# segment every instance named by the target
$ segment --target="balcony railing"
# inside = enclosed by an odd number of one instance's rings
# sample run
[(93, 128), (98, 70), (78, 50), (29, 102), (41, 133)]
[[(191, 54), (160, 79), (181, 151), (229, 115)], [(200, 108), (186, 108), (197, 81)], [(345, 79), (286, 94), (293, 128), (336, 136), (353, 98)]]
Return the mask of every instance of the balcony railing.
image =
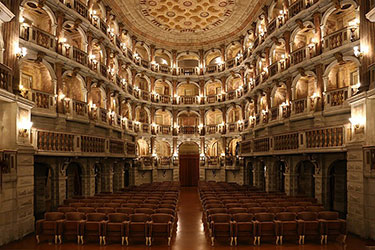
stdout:
[(79, 1), (78, 0), (74, 0), (74, 10), (78, 13), (85, 18), (89, 17), (88, 16), (88, 11), (87, 6), (86, 6)]
[(274, 150), (289, 150), (298, 149), (299, 145), (299, 139), (298, 141), (299, 135), (298, 133), (292, 133), (294, 134), (289, 134), (277, 136), (274, 137)]
[(273, 121), (278, 119), (279, 115), (279, 107), (274, 107), (272, 108), (271, 109), (271, 120)]
[(171, 96), (165, 95), (159, 95), (159, 101), (163, 104), (169, 104), (171, 101)]
[(165, 135), (167, 135), (171, 133), (171, 126), (167, 125), (158, 125), (158, 133)]
[(199, 68), (195, 67), (185, 68), (180, 67), (179, 70), (179, 74), (182, 75), (198, 75), (199, 73)]
[(88, 60), (88, 56), (87, 53), (75, 47), (73, 47), (73, 59), (77, 62), (83, 65), (87, 65)]
[(20, 28), (20, 36), (23, 40), (31, 42), (48, 49), (50, 50), (54, 50), (56, 45), (56, 41), (55, 36), (45, 31), (34, 26), (27, 26), (21, 25)]
[(269, 35), (271, 34), (276, 30), (277, 26), (277, 20), (275, 17), (274, 19), (270, 21), (267, 27), (267, 34)]
[(294, 113), (297, 114), (304, 113), (307, 109), (307, 98), (303, 98), (303, 99), (294, 100), (293, 103)]
[(36, 108), (44, 109), (54, 111), (52, 112), (56, 112), (55, 104), (56, 100), (55, 95), (51, 93), (47, 93), (42, 91), (31, 89), (33, 90), (29, 90), (28, 95), (27, 94), (28, 99), (34, 102)]
[(197, 104), (197, 96), (181, 96), (179, 97), (180, 103), (189, 105), (193, 104)]
[(296, 1), (292, 4), (290, 5), (288, 10), (289, 16), (289, 18), (291, 18), (295, 16), (301, 12), (301, 11), (305, 9), (305, 0), (298, 0)]
[(194, 134), (198, 133), (198, 127), (194, 126), (184, 126), (180, 127), (180, 133), (185, 134)]
[(320, 129), (309, 131), (306, 132), (306, 147), (309, 148), (320, 148), (335, 147), (339, 147), (344, 145), (344, 128), (342, 127), (336, 127), (334, 128), (328, 128)]
[(350, 27), (345, 27), (341, 29), (330, 34), (327, 34), (324, 38), (324, 50), (331, 50), (342, 46), (346, 44), (350, 43), (359, 39), (359, 28), (355, 26), (348, 26)]
[(206, 97), (207, 103), (215, 103), (217, 100), (217, 95), (210, 95)]
[(61, 133), (42, 131), (38, 131), (37, 136), (37, 146), (38, 150), (44, 151), (65, 152), (70, 152), (74, 151), (74, 135), (71, 134)]
[(216, 125), (207, 125), (206, 128), (207, 134), (214, 134), (218, 132), (218, 126)]
[(75, 116), (88, 117), (88, 107), (86, 102), (76, 101), (78, 100), (72, 100), (72, 114)]
[(343, 105), (346, 100), (348, 99), (349, 95), (349, 88), (347, 87), (329, 91), (326, 92), (327, 102), (327, 104), (332, 107), (337, 106)]

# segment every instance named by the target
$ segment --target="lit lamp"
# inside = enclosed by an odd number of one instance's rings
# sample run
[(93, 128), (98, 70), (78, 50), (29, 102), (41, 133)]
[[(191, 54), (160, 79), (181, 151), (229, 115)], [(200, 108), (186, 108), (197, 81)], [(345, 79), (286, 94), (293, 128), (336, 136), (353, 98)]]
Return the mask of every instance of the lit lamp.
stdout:
[(355, 46), (353, 47), (354, 53), (354, 55), (358, 58), (362, 57), (363, 55), (363, 51), (360, 50), (359, 46)]
[(358, 92), (361, 85), (361, 83), (359, 82), (356, 84), (351, 86), (352, 90), (352, 95), (356, 94)]
[(18, 47), (16, 50), (16, 55), (17, 59), (20, 59), (26, 56), (27, 54), (27, 49), (24, 47)]
[(365, 122), (366, 122), (365, 118), (362, 116), (356, 116), (349, 118), (349, 120), (355, 133), (363, 133), (364, 131)]
[(28, 120), (28, 119), (25, 118), (23, 119), (18, 123), (19, 131), (19, 136), (25, 138), (27, 138), (29, 136), (29, 132), (32, 127), (33, 123)]
[(201, 165), (204, 165), (205, 163), (205, 154), (203, 153), (200, 154), (200, 159)]

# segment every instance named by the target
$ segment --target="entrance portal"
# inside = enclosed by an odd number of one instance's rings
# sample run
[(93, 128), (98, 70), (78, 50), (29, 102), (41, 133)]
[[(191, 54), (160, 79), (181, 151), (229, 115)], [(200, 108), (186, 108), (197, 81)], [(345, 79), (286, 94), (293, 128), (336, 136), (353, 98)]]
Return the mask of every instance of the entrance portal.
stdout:
[(199, 146), (195, 143), (191, 142), (188, 142), (181, 144), (179, 148), (179, 161), (180, 169), (179, 167), (180, 182), (181, 186), (196, 186), (198, 185), (199, 177)]

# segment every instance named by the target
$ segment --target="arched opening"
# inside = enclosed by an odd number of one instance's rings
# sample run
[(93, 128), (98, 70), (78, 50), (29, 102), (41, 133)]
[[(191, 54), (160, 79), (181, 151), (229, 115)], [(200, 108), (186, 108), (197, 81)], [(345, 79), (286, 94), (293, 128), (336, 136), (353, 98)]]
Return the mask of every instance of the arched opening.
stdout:
[(206, 84), (205, 91), (206, 96), (208, 104), (209, 103), (213, 103), (217, 101), (222, 99), (218, 97), (221, 96), (222, 92), (222, 83), (219, 81), (210, 81), (210, 82)]
[(121, 114), (122, 118), (125, 118), (129, 120), (132, 119), (131, 114), (131, 108), (129, 103), (123, 102), (121, 104)]
[(179, 130), (180, 133), (187, 134), (194, 134), (198, 132), (198, 126), (200, 122), (200, 117), (197, 113), (193, 112), (183, 112), (179, 114), (177, 119)]
[(85, 83), (82, 81), (83, 80), (73, 73), (72, 74), (68, 74), (64, 75), (63, 80), (63, 92), (65, 95), (65, 97), (73, 100), (81, 102), (86, 102)]
[[(48, 34), (49, 36), (53, 36), (54, 32), (53, 28), (54, 22), (49, 15), (46, 10), (39, 6), (35, 3), (31, 1), (23, 5), (23, 8), (22, 15), (24, 19), (24, 23), (27, 23), (32, 25), (32, 27), (36, 29), (36, 33), (37, 31)], [(37, 34), (39, 35), (39, 39), (42, 39), (41, 34)]]
[(94, 166), (95, 182), (95, 194), (97, 194), (101, 193), (101, 180), (102, 176), (101, 173), (102, 165), (98, 163), (97, 162)]
[(183, 142), (179, 147), (179, 156), (180, 170), (179, 168), (180, 182), (181, 186), (196, 186), (198, 185), (199, 177), (199, 145), (193, 142)]
[(245, 178), (245, 183), (251, 187), (255, 186), (254, 185), (254, 172), (253, 174), (254, 168), (252, 162), (248, 162), (247, 164)]
[(163, 96), (168, 96), (168, 98), (171, 94), (171, 90), (170, 85), (166, 82), (162, 80), (157, 80), (155, 84), (154, 90), (158, 95)]
[(316, 100), (311, 98), (317, 95), (316, 90), (316, 77), (314, 76), (301, 76), (297, 81), (293, 90), (294, 92), (293, 107), (295, 115), (296, 114), (303, 113), (310, 110), (311, 109), (313, 109), (311, 102)]
[(171, 130), (172, 118), (172, 116), (170, 112), (166, 110), (165, 110), (160, 109), (155, 112), (155, 122), (158, 128), (158, 133), (167, 134), (169, 134)]
[(199, 96), (199, 88), (196, 84), (192, 83), (180, 83), (177, 88), (178, 102), (181, 103), (190, 105), (191, 104), (196, 104), (197, 102), (197, 96)]
[(330, 203), (329, 206), (330, 210), (339, 212), (341, 218), (346, 218), (347, 210), (347, 160), (339, 160), (330, 165), (329, 172), (329, 199)]
[(149, 52), (148, 51), (145, 47), (143, 43), (143, 46), (141, 43), (137, 43), (134, 49), (134, 57), (137, 58), (137, 57), (143, 60), (148, 61), (150, 60), (149, 56)]
[(311, 23), (307, 23), (303, 29), (299, 29), (295, 35), (291, 38), (292, 42), (291, 47), (292, 52), (291, 55), (291, 64), (294, 65), (300, 63), (306, 59), (314, 57), (316, 54), (316, 47), (318, 43), (318, 39), (315, 33), (315, 28), (313, 24)]
[[(358, 30), (359, 21), (356, 17), (356, 10), (354, 5), (350, 3), (346, 3), (340, 8), (335, 9), (327, 16), (323, 17), (323, 29), (325, 49), (333, 49), (341, 46), (345, 43), (351, 42), (359, 38), (359, 28)], [(349, 39), (345, 38), (343, 34), (349, 34)]]
[(91, 90), (88, 95), (88, 99), (90, 104), (92, 108), (100, 108), (105, 109), (106, 107), (106, 95), (103, 89), (96, 87), (92, 87)]
[(227, 115), (228, 131), (231, 132), (235, 132), (238, 130), (240, 130), (240, 128), (242, 125), (243, 118), (242, 113), (242, 108), (238, 106), (235, 106), (229, 110)]
[(228, 149), (228, 154), (231, 156), (237, 156), (235, 157), (239, 156), (239, 153), (241, 138), (236, 138), (238, 139), (232, 139), (229, 144)]
[(199, 57), (197, 54), (193, 53), (188, 53), (190, 54), (185, 54), (181, 55), (177, 58), (177, 62), (179, 70), (179, 73), (183, 75), (190, 75), (197, 74), (199, 71), (200, 62)]
[(229, 60), (233, 60), (240, 54), (242, 49), (241, 47), (242, 47), (240, 43), (233, 43), (235, 44), (231, 44), (227, 49), (226, 56), (226, 58), (227, 64)]
[(328, 74), (328, 82), (326, 82), (326, 97), (327, 103), (331, 106), (338, 106), (344, 104), (345, 101), (357, 91), (360, 86), (359, 73), (359, 67), (355, 62), (347, 60), (337, 64), (331, 68)]
[(289, 116), (289, 102), (287, 99), (287, 89), (286, 87), (283, 83), (281, 86), (277, 87), (276, 88), (273, 94), (271, 101), (271, 120), (275, 120), (279, 118), (279, 113), (281, 110), (281, 116), (285, 118)]
[(269, 65), (268, 70), (270, 77), (271, 77), (282, 71), (286, 69), (286, 52), (285, 43), (284, 41), (280, 42), (279, 41), (271, 48), (269, 61), (270, 63), (270, 67)]
[(209, 110), (206, 115), (206, 127), (207, 131), (205, 131), (209, 134), (213, 134), (217, 132), (218, 132), (218, 127), (219, 125), (223, 125), (223, 115), (221, 110), (220, 109), (217, 109), (213, 110)]
[(150, 152), (149, 149), (149, 145), (146, 140), (142, 139), (139, 139), (137, 142), (137, 155), (138, 157), (149, 156)]
[(20, 68), (20, 84), (19, 88), (22, 95), (35, 103), (37, 108), (49, 109), (54, 106), (53, 98), (55, 93), (55, 88), (50, 72), (46, 66), (41, 62), (35, 62), (30, 60), (26, 60), (21, 63)]
[(73, 162), (68, 165), (68, 166), (66, 170), (66, 178), (67, 176), (66, 183), (66, 197), (67, 199), (79, 196), (82, 196), (82, 169), (80, 165), (77, 163)]
[(309, 197), (315, 197), (315, 180), (314, 176), (315, 172), (315, 168), (314, 164), (309, 161), (301, 161), (301, 162), (297, 164), (297, 175), (298, 173), (297, 185), (298, 189), (297, 190), (298, 195), (301, 195)]
[(124, 171), (124, 186), (125, 188), (130, 186), (130, 165), (127, 161), (125, 164)]
[(228, 100), (232, 100), (237, 97), (237, 93), (236, 92), (243, 84), (242, 79), (239, 75), (235, 75), (228, 80), (227, 85), (227, 98)]
[(150, 119), (148, 110), (144, 107), (138, 107), (136, 108), (135, 117), (135, 121), (140, 123), (149, 124)]
[[(155, 62), (160, 66), (169, 67), (173, 66), (171, 64), (171, 59), (170, 55), (163, 50), (157, 50), (155, 53)], [(164, 72), (163, 69), (162, 72)]]
[(276, 187), (277, 191), (282, 192), (282, 193), (285, 192), (285, 173), (286, 165), (284, 161), (278, 161), (275, 163), (276, 171), (276, 182), (277, 186)]
[(48, 164), (40, 163), (35, 161), (34, 168), (34, 213), (35, 219), (41, 219), (44, 217), (44, 213), (52, 211), (53, 207), (53, 201), (52, 203), (53, 198), (52, 169)]
[[(83, 64), (87, 64), (86, 46), (86, 42), (84, 37), (83, 36), (83, 35), (74, 24), (70, 22), (66, 22), (63, 27), (62, 35), (62, 39), (60, 39), (60, 43), (62, 44), (62, 47), (61, 47), (63, 55), (70, 57), (73, 50), (73, 55), (74, 59)], [(72, 48), (72, 51), (71, 50), (70, 48)]]

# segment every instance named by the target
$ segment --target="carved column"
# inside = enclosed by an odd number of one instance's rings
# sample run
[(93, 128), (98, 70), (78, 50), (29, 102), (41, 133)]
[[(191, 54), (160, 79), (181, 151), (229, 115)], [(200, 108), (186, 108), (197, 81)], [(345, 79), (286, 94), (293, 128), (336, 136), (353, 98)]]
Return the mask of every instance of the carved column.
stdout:
[(317, 87), (316, 91), (319, 96), (319, 98), (316, 102), (316, 111), (320, 111), (324, 110), (324, 101), (323, 97), (324, 87), (324, 82), (323, 77), (324, 71), (324, 67), (322, 64), (318, 64), (315, 68), (316, 68), (317, 86)]
[(286, 33), (285, 31), (283, 35), (285, 42), (285, 52), (286, 64), (286, 68), (289, 68), (290, 64), (290, 58), (289, 60), (291, 51), (290, 44), (290, 39), (291, 33), (290, 31), (286, 31)]
[(62, 37), (63, 37), (63, 25), (65, 16), (64, 12), (58, 11), (57, 12), (57, 22), (56, 35), (57, 41), (56, 52), (62, 54), (62, 47), (60, 42)]
[(63, 81), (62, 77), (63, 73), (63, 64), (61, 63), (56, 63), (55, 66), (55, 71), (57, 83), (56, 90), (56, 92), (58, 96), (56, 99), (56, 112), (61, 114), (64, 113), (63, 101), (60, 97), (61, 94), (65, 94), (63, 92)]
[(317, 42), (316, 47), (316, 55), (320, 55), (322, 52), (322, 41), (321, 24), (321, 13), (317, 12), (313, 14), (314, 21), (315, 27), (315, 33), (317, 37), (316, 38)]

